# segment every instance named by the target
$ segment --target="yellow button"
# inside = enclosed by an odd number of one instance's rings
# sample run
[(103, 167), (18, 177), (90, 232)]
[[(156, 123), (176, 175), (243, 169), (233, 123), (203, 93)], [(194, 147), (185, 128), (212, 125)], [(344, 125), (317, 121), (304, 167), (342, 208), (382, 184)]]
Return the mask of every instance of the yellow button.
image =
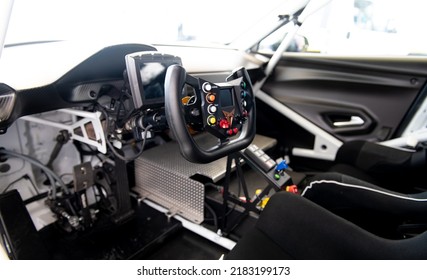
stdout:
[(209, 116), (208, 119), (208, 123), (211, 125), (215, 125), (216, 124), (216, 120), (215, 116)]

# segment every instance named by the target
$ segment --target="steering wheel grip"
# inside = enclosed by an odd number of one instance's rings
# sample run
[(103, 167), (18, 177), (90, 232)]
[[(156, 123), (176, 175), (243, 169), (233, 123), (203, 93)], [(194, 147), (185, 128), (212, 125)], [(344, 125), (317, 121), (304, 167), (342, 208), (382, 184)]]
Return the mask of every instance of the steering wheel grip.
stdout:
[(170, 128), (174, 134), (179, 144), (181, 153), (189, 162), (207, 163), (243, 149), (247, 147), (252, 142), (255, 135), (255, 100), (248, 74), (244, 68), (241, 68), (235, 72), (230, 77), (241, 79), (247, 85), (248, 89), (246, 98), (250, 98), (251, 105), (249, 109), (239, 137), (234, 139), (223, 139), (216, 145), (206, 150), (199, 147), (188, 131), (181, 99), (181, 94), (187, 81), (187, 74), (184, 68), (178, 65), (171, 65), (167, 71), (165, 81), (165, 105), (166, 117)]

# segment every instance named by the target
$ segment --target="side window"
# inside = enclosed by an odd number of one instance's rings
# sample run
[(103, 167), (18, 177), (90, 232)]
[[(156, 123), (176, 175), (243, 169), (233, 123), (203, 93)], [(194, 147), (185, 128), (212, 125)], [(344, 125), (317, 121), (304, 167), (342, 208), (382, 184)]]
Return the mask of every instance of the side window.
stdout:
[[(262, 53), (272, 53), (277, 50), (281, 42), (285, 38), (286, 34), (285, 26), (280, 28), (259, 42), (257, 46), (255, 51)], [(297, 34), (292, 41), (290, 45), (287, 49), (288, 52), (304, 52), (308, 51), (309, 44), (307, 38), (301, 35)]]
[[(291, 48), (291, 51), (318, 53), (337, 55), (397, 56), (418, 55), (427, 55), (427, 36), (423, 35), (427, 26), (427, 18), (425, 14), (427, 7), (427, 2), (418, 0), (393, 1), (385, 0), (332, 0), (328, 5), (309, 17), (299, 29), (297, 38), (293, 44), (298, 44), (303, 39), (305, 44), (303, 48)], [(285, 31), (279, 29), (260, 42), (257, 51), (266, 53), (274, 51), (277, 47), (284, 35)]]

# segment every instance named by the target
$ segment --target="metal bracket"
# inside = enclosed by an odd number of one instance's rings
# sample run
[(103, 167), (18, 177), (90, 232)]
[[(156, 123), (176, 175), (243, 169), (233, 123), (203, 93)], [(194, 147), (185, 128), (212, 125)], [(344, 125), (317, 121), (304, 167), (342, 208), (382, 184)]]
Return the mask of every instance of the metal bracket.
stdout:
[(405, 134), (404, 136), (385, 141), (378, 143), (380, 144), (391, 147), (398, 148), (406, 148), (404, 147), (415, 148), (420, 143), (427, 142), (427, 130), (425, 127), (424, 129), (420, 129), (412, 133)]
[[(61, 123), (33, 116), (25, 116), (20, 118), (27, 121), (38, 123), (68, 131), (71, 139), (96, 147), (98, 151), (105, 154), (107, 151), (105, 134), (100, 120), (101, 112), (89, 112), (71, 109), (61, 109), (57, 111), (59, 112), (71, 115), (76, 117), (76, 121), (70, 124)], [(78, 116), (81, 119), (77, 119)]]
[(76, 192), (78, 192), (86, 189), (94, 185), (95, 180), (94, 179), (94, 172), (90, 162), (86, 162), (81, 164), (74, 166), (73, 170), (74, 178), (74, 187)]

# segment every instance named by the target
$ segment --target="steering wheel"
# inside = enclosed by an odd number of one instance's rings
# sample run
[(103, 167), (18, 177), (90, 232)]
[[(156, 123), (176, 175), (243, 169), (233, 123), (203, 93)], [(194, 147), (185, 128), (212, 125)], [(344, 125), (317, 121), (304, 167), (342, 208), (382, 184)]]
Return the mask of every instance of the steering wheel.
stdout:
[[(213, 83), (187, 74), (184, 68), (178, 65), (171, 65), (167, 71), (165, 81), (165, 108), (167, 121), (179, 144), (181, 153), (186, 159), (192, 162), (205, 163), (210, 162), (245, 148), (251, 143), (255, 135), (255, 97), (252, 91), (252, 86), (247, 71), (243, 68), (236, 69), (223, 83)], [(201, 131), (206, 131), (214, 136), (219, 140), (216, 145), (203, 149), (197, 144), (189, 131), (188, 127)]]

